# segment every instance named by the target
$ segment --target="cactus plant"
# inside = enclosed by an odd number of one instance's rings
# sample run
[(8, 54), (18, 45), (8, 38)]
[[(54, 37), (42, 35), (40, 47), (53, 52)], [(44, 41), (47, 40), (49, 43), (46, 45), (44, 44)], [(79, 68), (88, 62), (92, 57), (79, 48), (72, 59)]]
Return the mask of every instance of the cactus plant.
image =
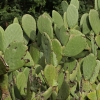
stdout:
[(78, 22), (78, 16), (79, 18), (78, 11), (78, 10), (74, 5), (70, 4), (67, 9), (67, 18), (68, 26), (71, 28), (75, 27), (75, 26)]
[(47, 13), (45, 12), (41, 15), (39, 17), (37, 21), (37, 28), (36, 25), (36, 21), (31, 15), (27, 14), (23, 15), (22, 19), (22, 23), (21, 27), (19, 22), (18, 24), (18, 19), (14, 18), (13, 24), (10, 24), (5, 30), (0, 26), (0, 99), (3, 100), (41, 100), (99, 100), (100, 96), (100, 82), (99, 84), (100, 78), (100, 57), (99, 28), (99, 0), (95, 0), (95, 9), (90, 10), (89, 14), (87, 13), (83, 14), (81, 18), (78, 13), (79, 7), (79, 0), (71, 0), (69, 5), (66, 1), (62, 1), (61, 5), (63, 10), (62, 15), (53, 9), (52, 13), (52, 17)]
[(90, 9), (89, 16), (89, 21), (93, 31), (94, 31), (95, 34), (99, 34), (100, 30), (99, 28), (100, 24), (100, 21), (98, 12), (96, 10), (92, 9), (91, 11)]
[[(90, 54), (84, 58), (83, 65), (83, 73), (85, 80), (87, 80), (91, 78), (95, 68), (96, 64), (96, 59), (94, 55), (92, 54)], [(90, 68), (92, 69), (89, 69)]]
[(90, 29), (89, 17), (88, 13), (84, 14), (83, 14), (81, 18), (80, 25), (81, 29), (82, 27), (82, 31), (84, 34), (88, 34), (89, 33), (91, 28)]
[(79, 1), (77, 0), (71, 0), (70, 4), (73, 4), (78, 10), (79, 8)]
[(52, 23), (50, 19), (47, 15), (44, 14), (42, 15), (38, 18), (37, 24), (39, 31), (41, 34), (45, 32), (49, 35), (50, 38), (53, 38), (53, 30)]
[(44, 75), (46, 79), (47, 83), (49, 86), (53, 86), (54, 81), (57, 81), (57, 76), (58, 78), (57, 72), (55, 66), (51, 65), (47, 65), (44, 70)]
[(33, 41), (35, 40), (36, 36), (36, 24), (35, 20), (31, 15), (27, 14), (23, 16), (22, 19), (22, 26), (27, 36)]
[(61, 4), (61, 6), (63, 10), (63, 12), (66, 12), (67, 10), (68, 5), (67, 1), (62, 1)]
[(80, 53), (84, 50), (86, 46), (86, 42), (85, 38), (84, 38), (81, 36), (76, 36), (78, 35), (75, 36), (71, 35), (68, 42), (63, 50), (63, 55), (68, 56), (68, 57), (75, 56)]
[(53, 10), (52, 13), (52, 17), (55, 24), (56, 24), (58, 28), (62, 28), (60, 27), (63, 26), (63, 20), (61, 16), (57, 11)]
[[(4, 58), (9, 67), (8, 70), (10, 72), (20, 68), (21, 66), (22, 68), (25, 63), (24, 57), (26, 54), (27, 48), (26, 44), (25, 46), (22, 42), (12, 42), (9, 46), (5, 51)], [(21, 51), (23, 52), (20, 52)]]
[(4, 33), (4, 50), (8, 47), (10, 43), (15, 41), (22, 42), (23, 42), (23, 32), (20, 25), (18, 23), (14, 23), (10, 25), (6, 28), (6, 29)]

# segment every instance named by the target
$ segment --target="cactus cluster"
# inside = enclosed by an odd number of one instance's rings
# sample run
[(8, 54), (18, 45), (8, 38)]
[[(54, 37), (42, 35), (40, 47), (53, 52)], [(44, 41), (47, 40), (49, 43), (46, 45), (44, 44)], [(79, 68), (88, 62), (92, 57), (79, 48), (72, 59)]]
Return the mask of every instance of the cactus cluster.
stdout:
[(66, 1), (62, 1), (61, 5), (62, 7), (63, 15), (60, 15), (57, 11), (53, 10), (51, 16), (45, 12), (38, 17), (37, 23), (32, 15), (26, 14), (22, 17), (21, 25), (16, 17), (12, 24), (8, 26), (5, 30), (0, 26), (0, 99), (3, 100), (100, 100), (100, 43), (100, 20), (99, 18), (100, 4), (99, 0), (95, 0), (95, 8), (90, 10), (90, 12), (83, 14), (79, 21), (79, 12), (78, 14), (79, 6), (79, 0), (71, 0), (70, 5)]

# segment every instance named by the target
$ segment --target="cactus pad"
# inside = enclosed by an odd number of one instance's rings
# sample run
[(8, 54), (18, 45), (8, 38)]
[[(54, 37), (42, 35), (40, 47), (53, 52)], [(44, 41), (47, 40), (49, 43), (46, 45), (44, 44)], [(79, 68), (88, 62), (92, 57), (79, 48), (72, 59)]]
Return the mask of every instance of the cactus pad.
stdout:
[(53, 38), (53, 32), (52, 21), (51, 20), (47, 15), (43, 14), (44, 15), (41, 15), (38, 19), (37, 23), (38, 29), (41, 34), (44, 32), (45, 32), (50, 36), (48, 37)]
[(94, 55), (92, 54), (90, 54), (84, 58), (83, 65), (83, 73), (85, 80), (87, 80), (91, 78), (91, 77), (94, 72), (94, 71), (96, 64), (96, 59)]
[(100, 26), (99, 28), (100, 24), (100, 20), (98, 12), (96, 10), (92, 9), (93, 10), (90, 10), (89, 14), (89, 18), (90, 24), (92, 28), (92, 30), (93, 30), (95, 34), (99, 34), (100, 32)]
[(44, 70), (44, 75), (46, 79), (47, 83), (49, 86), (53, 86), (54, 81), (57, 81), (58, 74), (57, 73), (55, 66), (51, 65), (46, 65), (45, 69)]
[(6, 62), (9, 66), (9, 72), (13, 71), (22, 67), (23, 67), (24, 63), (25, 63), (24, 58), (25, 54), (26, 56), (27, 46), (25, 45), (21, 42), (12, 42), (9, 46), (8, 48), (7, 46), (7, 50), (6, 48), (4, 56)]
[(22, 18), (22, 26), (26, 34), (30, 39), (34, 41), (36, 37), (36, 24), (35, 20), (31, 15), (27, 14), (25, 14)]
[(71, 5), (68, 6), (67, 11), (67, 19), (68, 25), (71, 29), (72, 28), (78, 23), (78, 10), (75, 6), (71, 4)]
[(84, 50), (86, 46), (86, 39), (84, 37), (77, 35), (79, 36), (75, 35), (77, 36), (71, 36), (67, 44), (63, 50), (64, 55), (69, 57), (74, 56), (75, 56)]

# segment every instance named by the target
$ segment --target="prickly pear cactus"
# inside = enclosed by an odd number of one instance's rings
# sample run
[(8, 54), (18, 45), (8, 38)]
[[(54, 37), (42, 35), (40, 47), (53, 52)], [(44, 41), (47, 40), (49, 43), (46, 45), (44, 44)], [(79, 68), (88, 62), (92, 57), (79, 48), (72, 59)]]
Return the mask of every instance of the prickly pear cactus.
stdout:
[(75, 27), (76, 24), (77, 26), (78, 20), (78, 16), (79, 18), (78, 11), (78, 10), (74, 5), (70, 4), (67, 9), (67, 18), (68, 26), (71, 28)]
[(26, 61), (25, 61), (24, 57), (26, 54), (27, 50), (27, 46), (25, 45), (21, 42), (13, 42), (8, 46), (10, 47), (7, 47), (5, 51), (4, 58), (9, 67), (8, 70), (8, 72), (10, 72), (18, 69), (22, 67), (24, 66), (22, 65), (24, 65)]
[(60, 43), (57, 39), (53, 39), (52, 42), (52, 44), (53, 50), (56, 55), (57, 60), (58, 64), (59, 64), (62, 58), (62, 47)]
[(89, 21), (89, 17), (88, 13), (84, 14), (83, 14), (81, 18), (80, 25), (81, 29), (82, 27), (82, 31), (84, 34), (88, 34), (90, 31), (91, 30)]
[(95, 34), (99, 34), (100, 32), (100, 27), (99, 29), (100, 23), (99, 14), (96, 10), (92, 9), (93, 10), (90, 10), (89, 14), (89, 18), (90, 24), (92, 28), (92, 30), (93, 30)]
[(10, 25), (6, 28), (6, 29), (4, 33), (4, 45), (5, 49), (4, 47), (5, 50), (9, 45), (11, 43), (15, 41), (22, 42), (23, 42), (23, 32), (20, 25), (18, 23), (14, 23)]
[(45, 14), (41, 15), (38, 19), (37, 24), (39, 32), (42, 34), (45, 32), (49, 35), (50, 38), (53, 38), (53, 30), (52, 23), (51, 19), (46, 15)]
[(22, 26), (27, 36), (33, 41), (35, 40), (36, 36), (36, 22), (34, 18), (30, 15), (29, 14), (25, 14), (22, 18)]
[[(28, 14), (23, 15), (22, 19), (22, 23), (21, 27), (17, 18), (14, 18), (13, 24), (10, 24), (5, 30), (0, 26), (0, 100), (39, 100), (100, 100), (100, 31), (100, 18), (99, 20), (100, 12), (99, 14), (100, 8), (99, 0), (95, 0), (95, 9), (91, 9), (89, 13), (84, 13), (81, 18), (79, 9), (79, 0), (71, 0), (69, 5), (66, 1), (62, 1), (61, 6), (62, 6), (62, 10), (61, 14), (54, 10), (52, 12), (52, 17), (46, 12), (40, 15), (36, 23), (35, 18)], [(37, 23), (37, 28), (36, 26)]]
[(91, 78), (93, 73), (94, 73), (94, 72), (96, 65), (96, 59), (94, 55), (92, 54), (90, 54), (84, 58), (83, 65), (83, 73), (85, 80), (87, 80)]
[(54, 82), (57, 81), (57, 76), (58, 78), (57, 72), (55, 66), (51, 65), (47, 65), (46, 67), (45, 65), (44, 74), (44, 75), (48, 85), (51, 86), (53, 86)]
[(78, 10), (79, 8), (79, 0), (71, 0), (70, 4), (73, 4)]
[(77, 37), (77, 35), (75, 36), (71, 35), (68, 42), (63, 50), (63, 55), (70, 57), (78, 55), (80, 53), (85, 49), (86, 45), (86, 39), (83, 37), (78, 35)]
[(51, 64), (52, 60), (52, 43), (50, 39), (50, 38), (47, 33), (42, 33), (42, 45), (44, 52), (45, 57), (46, 59), (46, 63)]
[(61, 6), (63, 10), (63, 12), (66, 12), (67, 10), (68, 5), (67, 1), (62, 1), (61, 4)]
[(52, 13), (52, 17), (55, 24), (56, 24), (58, 28), (62, 28), (60, 27), (63, 26), (63, 20), (61, 16), (57, 11), (53, 10)]

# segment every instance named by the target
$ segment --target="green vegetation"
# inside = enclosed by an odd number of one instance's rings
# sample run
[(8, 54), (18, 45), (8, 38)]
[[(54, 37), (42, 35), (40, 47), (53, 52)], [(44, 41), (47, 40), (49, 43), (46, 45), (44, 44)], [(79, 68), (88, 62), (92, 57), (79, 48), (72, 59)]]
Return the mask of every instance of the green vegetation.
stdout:
[[(5, 18), (1, 22), (2, 27), (0, 27), (0, 99), (3, 100), (100, 100), (100, 39), (100, 28), (99, 30), (100, 22), (99, 18), (100, 14), (100, 0), (95, 0), (95, 2), (82, 0), (78, 1), (79, 0), (63, 1), (60, 0), (51, 2), (51, 1), (46, 2), (45, 0), (41, 1), (37, 0), (31, 1), (33, 0), (25, 0), (27, 1), (18, 0), (10, 1), (6, 0), (3, 2), (1, 2), (2, 8), (7, 7), (12, 9), (7, 10), (3, 9), (2, 11), (6, 14), (1, 13), (1, 18)], [(51, 9), (47, 7), (48, 3), (54, 4)], [(8, 25), (5, 27), (2, 22), (6, 23)], [(17, 5), (12, 10), (14, 3)], [(85, 3), (90, 3), (87, 5), (82, 5)], [(18, 5), (23, 3), (23, 7)], [(6, 12), (9, 16), (7, 18)], [(27, 4), (32, 4), (30, 5)], [(25, 8), (26, 5), (26, 10)], [(39, 11), (40, 8), (40, 13)]]

